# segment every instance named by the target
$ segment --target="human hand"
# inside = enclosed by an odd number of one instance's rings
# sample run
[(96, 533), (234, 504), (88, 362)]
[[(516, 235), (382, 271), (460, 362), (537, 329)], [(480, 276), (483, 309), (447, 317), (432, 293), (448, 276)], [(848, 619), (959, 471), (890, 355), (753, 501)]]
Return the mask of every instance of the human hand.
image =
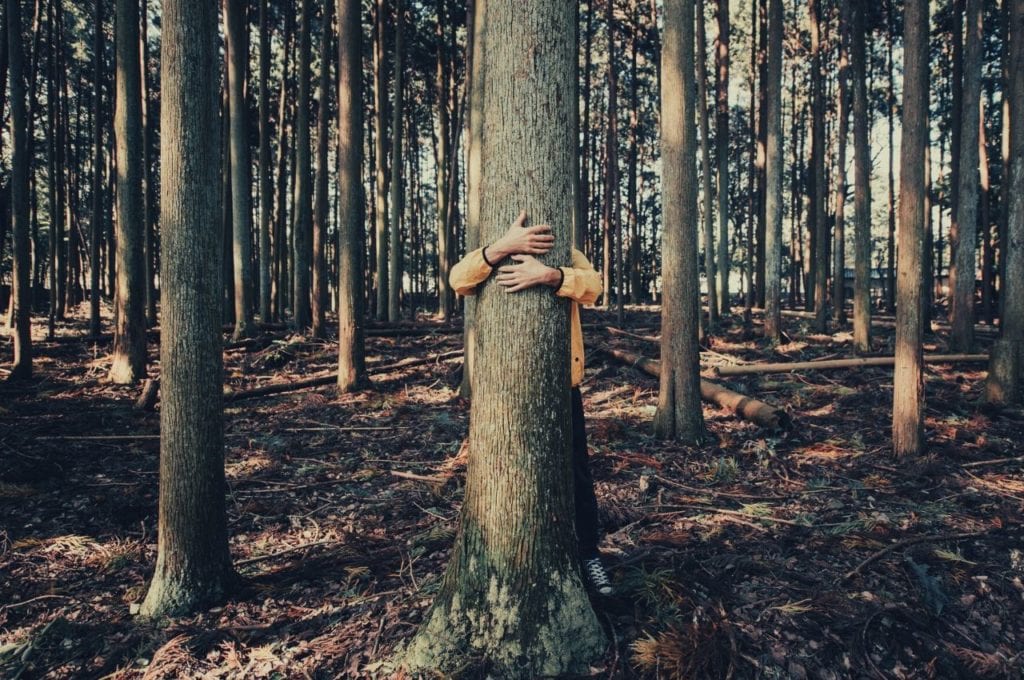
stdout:
[(488, 261), (496, 263), (510, 255), (520, 254), (541, 255), (545, 254), (551, 250), (554, 244), (554, 236), (549, 225), (534, 225), (526, 228), (527, 212), (523, 210), (504, 235), (486, 248), (485, 254)]
[(537, 285), (546, 285), (553, 288), (559, 286), (562, 280), (562, 272), (558, 269), (546, 265), (530, 255), (513, 255), (512, 259), (519, 264), (501, 266), (495, 281), (502, 286), (507, 294), (528, 289)]

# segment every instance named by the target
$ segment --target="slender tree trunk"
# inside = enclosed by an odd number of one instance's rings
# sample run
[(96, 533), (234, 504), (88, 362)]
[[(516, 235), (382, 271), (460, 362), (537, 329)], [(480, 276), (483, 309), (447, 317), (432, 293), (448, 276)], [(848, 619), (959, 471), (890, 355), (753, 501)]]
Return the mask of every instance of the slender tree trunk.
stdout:
[(149, 84), (148, 17), (148, 0), (142, 0), (140, 20), (140, 72), (142, 107), (143, 222), (144, 220), (143, 251), (144, 263), (143, 267), (146, 319), (148, 326), (157, 325), (157, 311), (159, 295), (155, 285), (157, 266), (157, 236), (154, 215), (155, 199), (152, 169), (152, 154), (151, 147), (153, 136), (151, 131), (155, 117), (149, 105)]
[(924, 168), (928, 129), (928, 53), (929, 19), (928, 0), (905, 0), (904, 21), (904, 89), (903, 98), (900, 187), (899, 262), (893, 405), (893, 446), (896, 457), (917, 456), (923, 450), (923, 415), (924, 387), (922, 359), (923, 326), (921, 316), (921, 266), (923, 251), (924, 219)]
[(1008, 91), (1004, 95), (1008, 100), (1007, 112), (1010, 117), (1009, 177), (1003, 177), (1006, 184), (1007, 238), (1005, 245), (1006, 274), (1004, 279), (1005, 289), (1002, 296), (1004, 308), (1001, 316), (1000, 337), (993, 345), (984, 396), (988, 402), (998, 405), (1019, 404), (1024, 402), (1024, 0), (1007, 0), (1009, 41)]
[(716, 51), (717, 80), (716, 109), (717, 113), (716, 140), (718, 211), (719, 230), (717, 248), (717, 294), (721, 315), (728, 315), (730, 311), (729, 277), (730, 265), (728, 233), (729, 205), (729, 113), (729, 35), (730, 29), (729, 0), (718, 0), (718, 22), (719, 32)]
[[(466, 164), (466, 250), (474, 250), (478, 247), (480, 232), (480, 188), (482, 168), (481, 161), (483, 130), (483, 98), (486, 81), (482, 53), (488, 0), (471, 0), (467, 41), (467, 71), (469, 107)], [(470, 398), (472, 391), (472, 378), (474, 370), (477, 344), (475, 323), (476, 295), (464, 298), (464, 356), (462, 381), (460, 387), (460, 397)]]
[(316, 159), (316, 180), (314, 202), (314, 216), (312, 254), (312, 337), (324, 337), (325, 331), (327, 296), (326, 248), (328, 225), (328, 175), (329, 95), (331, 80), (330, 76), (332, 27), (334, 0), (323, 0), (321, 51), (321, 69), (319, 85), (319, 100), (318, 133)]
[[(847, 141), (849, 126), (849, 103), (848, 86), (849, 60), (847, 27), (850, 21), (841, 19), (839, 34), (839, 62), (837, 71), (838, 89), (836, 104), (837, 132), (837, 145), (835, 191), (835, 213), (832, 280), (833, 319), (838, 326), (846, 323), (845, 297), (845, 204), (847, 187), (846, 172)], [(848, 3), (841, 3), (840, 12), (845, 14), (851, 9)]]
[(810, 50), (811, 65), (812, 129), (811, 173), (813, 177), (811, 196), (812, 226), (814, 237), (813, 259), (814, 263), (814, 300), (815, 328), (820, 334), (827, 331), (826, 303), (828, 267), (828, 251), (829, 229), (826, 219), (825, 200), (826, 195), (825, 168), (825, 106), (820, 39), (821, 17), (820, 0), (809, 0)]
[(217, 5), (206, 0), (163, 0), (161, 86), (161, 281), (165, 287), (161, 324), (164, 337), (175, 341), (161, 343), (161, 439), (157, 568), (140, 612), (146, 617), (176, 615), (196, 610), (222, 599), (235, 583), (228, 547), (225, 495), (222, 400), (223, 380), (221, 338), (221, 252), (219, 180), (218, 83), (210, 74), (218, 59)]
[(10, 137), (13, 142), (10, 179), (11, 227), (13, 242), (13, 288), (10, 301), (13, 325), (14, 353), (10, 380), (29, 379), (32, 374), (31, 307), (30, 271), (29, 182), (31, 160), (27, 152), (31, 124), (26, 111), (26, 95), (20, 0), (6, 0), (7, 43), (9, 67), (11, 120)]
[(766, 206), (767, 180), (766, 175), (767, 119), (768, 78), (767, 72), (768, 9), (766, 0), (756, 0), (757, 9), (759, 40), (757, 51), (758, 73), (758, 97), (757, 176), (757, 213), (754, 281), (755, 303), (763, 309), (766, 305), (766, 231), (767, 225)]
[(273, 246), (275, 268), (273, 304), (275, 318), (284, 319), (290, 283), (287, 264), (289, 250), (286, 232), (289, 223), (288, 194), (288, 159), (290, 154), (288, 139), (288, 88), (289, 56), (291, 52), (293, 13), (289, 11), (292, 3), (288, 0), (286, 8), (282, 55), (280, 93), (278, 112), (278, 153), (277, 164), (275, 234)]
[(101, 251), (100, 242), (104, 229), (103, 222), (103, 111), (102, 107), (104, 42), (103, 15), (104, 0), (95, 0), (94, 13), (94, 25), (93, 122), (92, 212), (90, 243), (90, 336), (97, 337), (101, 331), (100, 306), (100, 286), (101, 278), (100, 255)]
[(953, 159), (959, 166), (957, 209), (957, 234), (954, 250), (956, 264), (951, 283), (952, 293), (950, 346), (960, 352), (971, 352), (974, 344), (974, 300), (976, 285), (976, 245), (978, 204), (979, 162), (978, 151), (983, 35), (983, 0), (967, 0), (963, 92), (961, 111), (960, 156)]
[(990, 326), (994, 319), (993, 296), (995, 256), (993, 251), (992, 228), (990, 210), (991, 199), (986, 129), (985, 125), (987, 97), (980, 102), (978, 128), (979, 184), (978, 190), (979, 208), (979, 219), (981, 231), (982, 251), (982, 295), (980, 316)]
[[(268, 0), (260, 0), (259, 9), (259, 90), (258, 94), (259, 138), (259, 218), (259, 306), (260, 320), (265, 323), (272, 319), (272, 262), (271, 239), (273, 201), (273, 191), (271, 161), (270, 90), (270, 36)], [(283, 127), (284, 123), (283, 117), (277, 123)], [(286, 45), (282, 51), (286, 51)]]
[(621, 315), (622, 280), (621, 259), (621, 226), (619, 205), (618, 150), (618, 76), (615, 57), (616, 49), (614, 17), (614, 0), (606, 0), (606, 9), (608, 69), (607, 73), (608, 95), (606, 150), (605, 227), (605, 245), (604, 261), (606, 286), (604, 292), (606, 309), (610, 307), (611, 285), (615, 282), (618, 324), (622, 326)]
[(310, 124), (309, 119), (310, 97), (310, 39), (312, 7), (313, 0), (301, 0), (299, 47), (296, 64), (298, 71), (298, 94), (296, 118), (294, 188), (292, 234), (294, 240), (293, 259), (293, 323), (296, 329), (304, 329), (311, 325), (310, 283), (312, 264), (312, 194), (311, 190), (312, 174), (310, 152)]
[(951, 167), (949, 183), (950, 191), (950, 208), (951, 220), (949, 232), (950, 251), (949, 272), (949, 313), (952, 314), (953, 300), (957, 266), (955, 250), (959, 235), (958, 206), (962, 126), (963, 85), (964, 49), (963, 23), (966, 0), (951, 0), (952, 20), (951, 34), (952, 50), (952, 72), (950, 118)]
[[(63, 159), (58, 160), (60, 146), (58, 142), (61, 123), (59, 119), (59, 94), (57, 56), (58, 49), (55, 45), (55, 27), (54, 2), (49, 7), (47, 40), (51, 47), (48, 55), (47, 70), (47, 171), (49, 216), (48, 271), (47, 281), (49, 289), (48, 328), (47, 339), (54, 339), (58, 302), (57, 255), (61, 241), (60, 229), (63, 211), (58, 195), (62, 182), (58, 177), (58, 172), (63, 173)], [(1, 67), (6, 68), (6, 54), (7, 46), (6, 26), (0, 24), (0, 56)], [(5, 202), (0, 198), (0, 220), (7, 221)], [(0, 100), (0, 115), (3, 110), (3, 102)], [(5, 242), (0, 238), (0, 245)], [(0, 77), (1, 82), (6, 77)]]
[(402, 0), (396, 0), (396, 16), (394, 70), (394, 103), (392, 111), (390, 204), (391, 216), (389, 227), (388, 256), (389, 275), (387, 320), (395, 324), (401, 317), (400, 301), (402, 286), (402, 264), (401, 231), (403, 220), (404, 202), (402, 168), (402, 116), (404, 105), (403, 69), (404, 37), (404, 12)]
[(373, 70), (375, 125), (375, 151), (374, 155), (376, 173), (375, 180), (375, 238), (377, 283), (376, 288), (376, 317), (378, 321), (386, 320), (388, 311), (388, 233), (386, 194), (385, 119), (384, 109), (386, 97), (386, 87), (384, 71), (384, 41), (385, 13), (384, 0), (374, 0), (374, 23)]
[(704, 237), (704, 265), (708, 294), (708, 322), (707, 331), (709, 335), (716, 333), (719, 317), (719, 309), (715, 271), (714, 226), (711, 151), (710, 128), (707, 101), (708, 78), (706, 62), (706, 29), (703, 6), (696, 9), (696, 26), (697, 49), (696, 58), (697, 110), (701, 141), (702, 190)]
[[(568, 305), (545, 289), (509, 295), (486, 282), (480, 289), (476, 321), (479, 331), (470, 426), (470, 456), (460, 528), (443, 586), (403, 659), (408, 669), (450, 672), (472, 653), (500, 677), (527, 678), (584, 672), (604, 648), (603, 633), (580, 582), (573, 531), (570, 462)], [(569, 263), (574, 198), (572, 190), (577, 133), (575, 115), (577, 56), (573, 36), (578, 4), (548, 0), (528, 0), (518, 3), (494, 3), (488, 7), (484, 36), (501, 33), (500, 38), (483, 42), (483, 69), (486, 74), (485, 119), (504, 118), (506, 124), (489, 128), (481, 149), (483, 184), (497, 189), (481, 194), (481, 240), (496, 238), (524, 201), (534, 221), (556, 225), (556, 247), (543, 259), (553, 264)], [(507, 372), (507, 356), (516, 356), (528, 370)]]
[(664, 224), (662, 239), (662, 272), (661, 371), (658, 406), (654, 419), (655, 436), (698, 445), (705, 435), (700, 392), (700, 376), (698, 336), (699, 316), (698, 231), (694, 73), (694, 3), (684, 0), (667, 0), (665, 8), (665, 37), (661, 57), (661, 120), (681, 123), (661, 126), (663, 177), (662, 189)]
[(437, 125), (437, 139), (435, 159), (436, 171), (436, 196), (437, 212), (436, 217), (438, 270), (437, 281), (439, 315), (444, 320), (448, 319), (452, 312), (452, 295), (448, 282), (451, 261), (450, 244), (451, 235), (447, 228), (449, 181), (448, 173), (449, 155), (453, 135), (449, 128), (450, 116), (448, 104), (447, 87), (449, 68), (445, 23), (449, 20), (445, 0), (435, 0), (435, 9), (437, 21), (435, 33), (436, 43), (436, 63), (434, 89)]
[(854, 346), (858, 352), (868, 352), (871, 348), (871, 188), (871, 163), (869, 135), (870, 117), (866, 83), (866, 64), (864, 6), (860, 3), (851, 3), (850, 12), (852, 16), (851, 39), (851, 58), (853, 69), (854, 170), (855, 230), (854, 240), (855, 254), (854, 311)]
[(627, 177), (627, 199), (628, 221), (630, 226), (629, 259), (630, 284), (629, 289), (631, 302), (635, 304), (640, 303), (640, 273), (639, 269), (640, 257), (639, 249), (638, 174), (640, 110), (638, 74), (638, 45), (640, 26), (635, 5), (637, 0), (631, 0), (630, 75), (630, 114), (629, 147)]
[(117, 206), (115, 316), (113, 355), (109, 378), (116, 384), (132, 384), (146, 376), (147, 352), (145, 314), (145, 262), (143, 246), (146, 226), (143, 198), (143, 159), (142, 81), (139, 57), (139, 0), (116, 0), (116, 60), (114, 132), (117, 170), (116, 199)]
[(759, 0), (751, 0), (752, 19), (751, 30), (750, 68), (748, 76), (748, 89), (751, 94), (748, 112), (749, 120), (748, 124), (749, 160), (747, 167), (747, 211), (746, 220), (747, 236), (744, 251), (743, 282), (744, 295), (743, 304), (743, 323), (748, 329), (752, 321), (752, 309), (755, 301), (754, 290), (754, 260), (756, 223), (756, 215), (759, 211), (757, 194), (758, 176), (763, 168), (763, 148), (759, 149), (760, 136), (757, 96), (758, 81), (757, 46), (758, 38), (757, 5)]
[(785, 170), (782, 152), (783, 148), (782, 131), (782, 57), (784, 33), (782, 0), (768, 0), (767, 72), (766, 131), (767, 135), (765, 173), (766, 177), (765, 280), (765, 337), (775, 343), (782, 342), (781, 300), (782, 227), (783, 215), (783, 177)]
[(361, 4), (359, 0), (337, 0), (338, 50), (338, 107), (339, 219), (338, 280), (339, 366), (338, 387), (340, 391), (351, 391), (367, 384), (364, 354), (363, 323), (363, 230), (364, 202), (362, 177), (363, 137), (362, 67), (362, 28), (360, 18)]
[[(890, 15), (887, 57), (888, 89), (887, 93), (888, 141), (888, 224), (886, 280), (885, 293), (886, 307), (890, 312), (894, 309), (896, 302), (896, 226), (897, 222), (896, 209), (896, 185), (894, 163), (896, 149), (894, 138), (896, 101), (895, 96), (895, 80), (893, 54), (893, 47), (895, 28), (894, 17)], [(896, 12), (890, 6), (889, 13)]]

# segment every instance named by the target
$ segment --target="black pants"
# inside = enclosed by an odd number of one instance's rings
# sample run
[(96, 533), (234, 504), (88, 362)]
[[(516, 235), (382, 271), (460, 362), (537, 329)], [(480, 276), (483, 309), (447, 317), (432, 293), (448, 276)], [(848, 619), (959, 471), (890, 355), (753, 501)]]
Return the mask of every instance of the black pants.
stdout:
[(587, 446), (581, 392), (575, 387), (571, 389), (572, 419), (572, 464), (574, 483), (575, 517), (575, 526), (581, 558), (587, 559), (598, 556), (598, 512), (593, 480), (589, 468), (589, 458)]

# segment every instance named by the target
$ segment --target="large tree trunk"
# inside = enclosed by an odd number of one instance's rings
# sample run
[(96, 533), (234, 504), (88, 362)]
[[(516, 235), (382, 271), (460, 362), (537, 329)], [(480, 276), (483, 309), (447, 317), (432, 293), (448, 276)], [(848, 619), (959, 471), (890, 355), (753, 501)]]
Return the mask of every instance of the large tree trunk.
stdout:
[[(259, 278), (259, 308), (260, 320), (265, 323), (271, 321), (272, 280), (271, 237), (273, 201), (273, 192), (271, 162), (270, 89), (270, 36), (268, 0), (260, 0), (259, 9), (259, 90), (258, 94), (259, 158), (258, 182), (259, 186), (259, 254), (258, 258)], [(284, 121), (279, 119), (278, 124), (284, 126)]]
[(312, 7), (312, 0), (301, 0), (299, 47), (296, 64), (298, 71), (298, 94), (296, 114), (294, 188), (292, 235), (294, 241), (292, 286), (293, 294), (293, 323), (296, 329), (306, 329), (311, 322), (310, 284), (312, 263), (312, 207), (309, 106), (310, 98), (310, 39)]
[(395, 15), (396, 26), (395, 32), (394, 77), (394, 103), (392, 109), (391, 140), (391, 160), (390, 203), (391, 217), (389, 221), (388, 250), (389, 281), (387, 318), (389, 322), (397, 322), (401, 316), (400, 302), (402, 285), (401, 269), (402, 265), (401, 231), (404, 206), (402, 167), (402, 115), (404, 107), (403, 72), (404, 32), (404, 12), (402, 0), (396, 0)]
[(318, 122), (318, 132), (316, 162), (316, 180), (314, 200), (314, 216), (312, 252), (312, 336), (324, 337), (328, 299), (327, 294), (328, 284), (326, 266), (326, 254), (328, 223), (328, 173), (329, 97), (331, 61), (331, 43), (334, 0), (323, 0)]
[(694, 72), (694, 4), (688, 0), (667, 0), (665, 8), (665, 32), (661, 58), (661, 121), (672, 121), (661, 126), (662, 194), (664, 226), (662, 236), (662, 268), (661, 367), (658, 406), (654, 419), (655, 434), (660, 438), (698, 444), (705, 436), (700, 391), (699, 338), (700, 294), (697, 255), (698, 250), (695, 103), (693, 76)]
[[(516, 679), (586, 672), (589, 663), (604, 651), (603, 633), (581, 584), (575, 548), (570, 452), (568, 303), (542, 288), (509, 295), (488, 281), (480, 287), (476, 319), (478, 361), (474, 368), (466, 492), (456, 544), (440, 593), (403, 658), (409, 669), (452, 672), (471, 657), (479, 657), (494, 675)], [(577, 57), (573, 35), (578, 5), (560, 0), (490, 3), (480, 38), (485, 74), (484, 119), (505, 123), (491, 126), (481, 142), (481, 182), (480, 211), (481, 240), (495, 239), (524, 204), (534, 221), (555, 224), (556, 246), (543, 260), (555, 266), (569, 263), (573, 209), (572, 178), (577, 135), (575, 113)], [(509, 372), (510, 356), (520, 368)]]
[(979, 111), (983, 40), (983, 0), (967, 0), (963, 92), (960, 110), (960, 155), (952, 160), (958, 164), (957, 211), (957, 232), (954, 253), (956, 263), (951, 282), (951, 347), (959, 351), (970, 352), (974, 343), (974, 311), (978, 193), (978, 149)]
[(100, 305), (101, 266), (100, 259), (100, 240), (103, 233), (103, 111), (102, 107), (104, 36), (103, 21), (103, 10), (104, 0), (95, 0), (93, 56), (94, 67), (93, 74), (93, 155), (92, 178), (92, 216), (90, 230), (90, 336), (97, 337), (101, 332)]
[(339, 269), (338, 292), (339, 356), (338, 389), (347, 392), (365, 385), (367, 381), (364, 355), (363, 322), (363, 230), (364, 200), (362, 176), (363, 140), (362, 75), (362, 31), (360, 17), (360, 0), (337, 0), (338, 50), (338, 140), (339, 236), (338, 261)]
[(985, 399), (991, 403), (1002, 405), (1024, 402), (1024, 0), (1008, 0), (1009, 43), (1010, 59), (1007, 97), (1009, 101), (1008, 113), (1010, 117), (1009, 177), (1004, 178), (1007, 214), (1005, 252), (1005, 271), (1000, 336), (992, 348), (992, 357), (985, 389)]
[(781, 296), (782, 231), (783, 209), (783, 177), (785, 170), (782, 154), (782, 58), (784, 32), (782, 0), (768, 0), (767, 71), (766, 131), (767, 137), (765, 171), (766, 176), (765, 281), (765, 337), (777, 344), (782, 339)]
[(716, 125), (716, 141), (718, 212), (719, 230), (717, 248), (717, 294), (721, 315), (728, 315), (730, 311), (729, 277), (730, 267), (730, 260), (728, 234), (729, 204), (729, 48), (730, 19), (729, 14), (729, 0), (718, 0), (718, 22), (719, 32), (716, 49), (717, 82), (716, 105), (717, 118)]
[(811, 172), (812, 178), (810, 195), (811, 205), (811, 227), (813, 231), (814, 293), (813, 309), (815, 314), (814, 326), (818, 333), (827, 332), (826, 301), (827, 290), (829, 233), (825, 207), (826, 188), (825, 173), (825, 102), (820, 39), (821, 17), (820, 0), (809, 0), (810, 52), (811, 61), (812, 129)]
[(144, 232), (146, 228), (143, 198), (143, 178), (142, 87), (139, 45), (139, 0), (116, 0), (116, 61), (114, 130), (117, 174), (116, 191), (116, 276), (113, 356), (110, 377), (114, 383), (131, 384), (146, 377), (147, 356), (145, 314), (145, 283)]
[(32, 373), (31, 308), (30, 274), (29, 179), (31, 160), (28, 154), (28, 139), (31, 125), (26, 110), (26, 95), (20, 0), (6, 0), (7, 40), (9, 61), (11, 120), (10, 136), (13, 142), (10, 182), (11, 214), (11, 226), (13, 242), (13, 288), (10, 301), (13, 324), (14, 353), (10, 379), (29, 379)]
[(696, 63), (697, 97), (698, 117), (701, 141), (702, 194), (704, 237), (704, 264), (708, 295), (708, 318), (707, 333), (712, 334), (716, 331), (719, 318), (719, 310), (715, 272), (714, 227), (712, 173), (709, 118), (707, 100), (708, 78), (706, 62), (706, 32), (704, 7), (696, 9), (696, 38), (697, 42)]
[(854, 176), (855, 226), (854, 243), (855, 255), (854, 312), (854, 346), (858, 352), (871, 351), (871, 189), (870, 184), (871, 164), (869, 134), (870, 118), (866, 84), (866, 70), (864, 6), (860, 3), (851, 3), (852, 25), (850, 31), (853, 84), (854, 151), (855, 161)]
[(924, 388), (922, 358), (923, 327), (921, 302), (924, 223), (924, 168), (928, 129), (928, 64), (929, 11), (928, 0), (906, 0), (904, 20), (904, 82), (900, 168), (899, 260), (892, 430), (894, 453), (900, 457), (920, 454), (923, 447), (923, 414)]
[(214, 75), (218, 58), (217, 5), (206, 0), (163, 0), (162, 44), (161, 171), (161, 280), (165, 288), (161, 321), (163, 336), (174, 341), (161, 343), (161, 437), (157, 568), (140, 612), (146, 616), (174, 615), (197, 610), (223, 598), (235, 582), (228, 549), (225, 495), (222, 404), (223, 380), (221, 338), (221, 251), (219, 182), (218, 83)]
[(223, 12), (224, 16), (227, 57), (226, 77), (229, 101), (228, 141), (232, 208), (232, 270), (234, 285), (233, 305), (235, 326), (232, 338), (235, 342), (248, 336), (252, 333), (251, 276), (251, 230), (252, 208), (251, 156), (249, 144), (249, 112), (245, 94), (246, 76), (249, 62), (248, 31), (245, 3), (234, 0), (224, 0)]

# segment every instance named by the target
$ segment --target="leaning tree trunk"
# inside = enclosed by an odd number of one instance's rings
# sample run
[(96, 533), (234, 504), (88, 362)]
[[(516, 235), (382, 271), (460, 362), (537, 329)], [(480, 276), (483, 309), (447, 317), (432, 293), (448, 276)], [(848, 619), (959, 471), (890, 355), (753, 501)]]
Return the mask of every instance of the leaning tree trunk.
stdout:
[(174, 615), (196, 610), (222, 598), (235, 582), (228, 549), (225, 495), (222, 400), (223, 383), (221, 325), (222, 304), (219, 161), (218, 82), (214, 76), (218, 58), (217, 5), (206, 0), (163, 0), (161, 75), (161, 279), (164, 289), (161, 330), (166, 341), (161, 343), (161, 437), (157, 568), (140, 612), (146, 616)]
[(339, 354), (338, 389), (347, 392), (365, 385), (367, 380), (364, 356), (363, 323), (363, 233), (364, 201), (362, 175), (363, 139), (362, 76), (362, 41), (359, 0), (337, 0), (338, 52), (338, 156), (339, 176), (338, 261), (339, 269), (338, 292)]
[(782, 58), (784, 30), (782, 0), (769, 0), (768, 10), (767, 87), (766, 115), (767, 137), (765, 171), (766, 175), (765, 282), (765, 337), (776, 344), (782, 340), (781, 302), (781, 271), (783, 204), (783, 177), (785, 170), (782, 154)]
[[(451, 672), (475, 656), (496, 676), (526, 678), (582, 673), (604, 649), (603, 633), (581, 583), (575, 547), (570, 452), (568, 303), (543, 287), (509, 295), (489, 281), (480, 286), (476, 317), (478, 361), (474, 367), (467, 481), (459, 532), (443, 586), (402, 661), (409, 669)], [(535, 221), (555, 225), (555, 249), (542, 259), (553, 266), (569, 264), (573, 211), (572, 177), (577, 135), (575, 113), (577, 61), (573, 30), (578, 5), (564, 0), (529, 0), (489, 4), (484, 20), (481, 66), (487, 77), (483, 99), (485, 120), (505, 122), (490, 126), (481, 142), (481, 241), (499, 238), (505, 224), (524, 206)], [(515, 357), (516, 370), (509, 370), (509, 357)]]
[(922, 452), (924, 390), (922, 358), (923, 329), (921, 300), (922, 294), (921, 266), (923, 255), (924, 225), (924, 167), (928, 128), (928, 47), (929, 25), (928, 0), (905, 0), (904, 82), (900, 168), (900, 203), (897, 311), (892, 428), (894, 453), (899, 457), (916, 455)]
[(696, 9), (696, 39), (697, 43), (696, 60), (697, 97), (698, 115), (701, 143), (702, 195), (704, 238), (704, 263), (708, 294), (708, 315), (707, 334), (713, 334), (717, 329), (719, 310), (715, 273), (714, 229), (712, 173), (709, 120), (707, 101), (708, 78), (706, 60), (706, 30), (703, 6)]
[(114, 130), (117, 175), (116, 188), (116, 273), (113, 358), (110, 374), (112, 382), (130, 385), (146, 376), (147, 353), (145, 315), (145, 254), (143, 249), (146, 229), (143, 193), (142, 83), (140, 66), (139, 33), (140, 29), (138, 0), (118, 0), (116, 6), (116, 60)]
[(967, 0), (963, 90), (960, 120), (960, 157), (954, 159), (959, 168), (957, 196), (957, 240), (955, 246), (955, 275), (952, 282), (950, 346), (958, 351), (970, 352), (974, 344), (974, 303), (976, 274), (976, 243), (979, 181), (978, 168), (979, 108), (984, 34), (983, 27), (983, 0)]
[(865, 26), (864, 15), (865, 9), (861, 3), (854, 2), (851, 7), (852, 25), (850, 30), (853, 83), (854, 153), (855, 158), (854, 179), (855, 224), (854, 228), (855, 272), (854, 295), (854, 346), (858, 352), (866, 352), (871, 350), (871, 296), (870, 292), (871, 254), (871, 203), (870, 182), (871, 166), (869, 134), (869, 108), (866, 84)]
[(662, 238), (662, 296), (661, 368), (658, 406), (654, 419), (655, 434), (660, 438), (698, 444), (705, 436), (700, 391), (699, 338), (700, 294), (697, 258), (698, 230), (694, 78), (694, 4), (688, 0), (666, 0), (664, 21), (665, 31), (661, 57), (661, 121), (672, 121), (661, 126), (663, 227)]
[(1005, 255), (1005, 269), (1000, 338), (993, 345), (988, 376), (985, 388), (985, 398), (990, 403), (1004, 405), (1024, 402), (1024, 0), (1009, 0), (1008, 13), (1009, 30), (1012, 38), (1009, 42), (1010, 62), (1007, 94), (1010, 118), (1009, 178), (1005, 178), (1007, 205)]
[(316, 160), (316, 176), (314, 192), (312, 260), (312, 336), (324, 338), (327, 306), (327, 289), (326, 252), (328, 224), (328, 154), (330, 66), (330, 51), (334, 0), (323, 0), (321, 51), (321, 69), (319, 86), (318, 133)]
[(14, 326), (14, 356), (10, 379), (26, 379), (32, 376), (31, 320), (29, 198), (29, 173), (31, 162), (27, 152), (30, 127), (25, 100), (26, 95), (20, 0), (6, 0), (7, 43), (9, 60), (12, 149), (10, 185), (12, 238), (13, 242), (13, 288), (10, 301)]
[(293, 322), (296, 329), (305, 329), (311, 322), (310, 290), (312, 245), (312, 208), (309, 107), (310, 93), (310, 20), (312, 12), (312, 0), (302, 0), (301, 5), (299, 46), (296, 64), (298, 72), (298, 93), (295, 130), (295, 175), (292, 230), (294, 242), (292, 287)]
[(249, 144), (249, 111), (244, 90), (249, 59), (248, 40), (248, 24), (245, 13), (245, 4), (236, 0), (224, 0), (224, 15), (227, 56), (227, 83), (229, 102), (229, 158), (232, 210), (232, 271), (234, 283), (233, 301), (235, 326), (232, 339), (236, 341), (249, 336), (252, 332), (251, 279), (251, 237), (252, 201), (251, 156)]
[(719, 34), (716, 52), (716, 62), (718, 75), (716, 100), (717, 109), (716, 141), (718, 208), (719, 230), (717, 248), (717, 294), (721, 315), (730, 314), (729, 276), (730, 266), (728, 231), (729, 205), (729, 57), (729, 0), (718, 0), (718, 14)]

